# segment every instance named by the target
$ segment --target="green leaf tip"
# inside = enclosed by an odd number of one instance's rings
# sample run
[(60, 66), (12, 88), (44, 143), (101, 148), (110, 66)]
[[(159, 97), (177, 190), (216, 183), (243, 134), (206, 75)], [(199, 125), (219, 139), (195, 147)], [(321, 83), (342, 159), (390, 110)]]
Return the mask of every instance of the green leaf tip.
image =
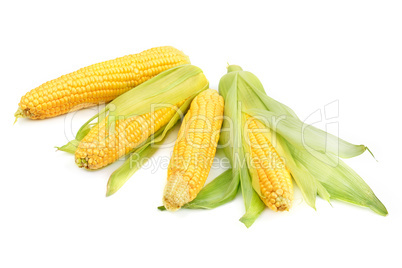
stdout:
[(71, 154), (75, 154), (76, 148), (77, 150), (78, 142), (77, 140), (73, 140), (64, 145), (60, 147), (55, 146), (56, 149), (57, 147), (57, 151), (61, 151), (66, 152)]
[(368, 147), (365, 147), (366, 149), (377, 162), (378, 162), (378, 161), (372, 152)]
[(230, 72), (243, 71), (243, 70), (240, 66), (236, 65), (229, 65), (227, 68), (227, 72), (230, 73)]
[(377, 198), (376, 199), (376, 200), (367, 206), (371, 209), (371, 210), (378, 214), (382, 216), (386, 216), (388, 215), (388, 211), (382, 202)]
[(241, 222), (248, 228), (253, 224), (260, 215), (265, 208), (266, 207), (255, 191), (253, 191), (253, 194), (251, 198), (250, 204), (246, 209), (246, 213), (238, 220)]
[(166, 211), (166, 208), (164, 206), (160, 206), (156, 208), (161, 211)]
[(108, 184), (105, 196), (108, 197), (114, 194), (116, 191), (114, 191), (110, 190), (109, 186), (109, 182)]
[(128, 180), (132, 175), (142, 167), (156, 151), (156, 148), (154, 148), (148, 143), (135, 150), (125, 162), (116, 170), (112, 174), (109, 178), (108, 183), (107, 181), (106, 197), (110, 196), (117, 192)]

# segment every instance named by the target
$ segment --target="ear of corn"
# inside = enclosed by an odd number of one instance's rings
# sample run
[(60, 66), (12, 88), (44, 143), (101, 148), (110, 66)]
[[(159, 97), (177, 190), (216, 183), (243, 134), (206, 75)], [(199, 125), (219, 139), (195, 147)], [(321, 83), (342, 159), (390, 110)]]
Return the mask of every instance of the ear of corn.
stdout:
[[(85, 123), (78, 132), (75, 140), (58, 149), (76, 154), (76, 164), (89, 169), (98, 169), (115, 161), (128, 153), (141, 151), (140, 156), (147, 154), (146, 147), (163, 139), (169, 129), (171, 129), (180, 117), (187, 109), (193, 98), (208, 88), (208, 82), (201, 69), (191, 65), (182, 65), (168, 70), (164, 72), (117, 98), (106, 106), (103, 110)], [(121, 186), (133, 173), (131, 163), (112, 174), (108, 196), (118, 190)], [(153, 106), (157, 108), (152, 111)], [(127, 161), (132, 161), (131, 157)]]
[[(95, 127), (91, 129), (89, 133), (81, 140), (75, 153), (76, 164), (80, 167), (84, 167), (88, 169), (98, 169), (114, 162), (145, 142), (149, 137), (168, 123), (179, 108), (184, 102), (184, 100), (172, 107), (161, 108), (153, 112), (133, 117), (126, 119), (116, 120), (112, 126), (108, 126), (108, 116)], [(112, 132), (109, 128), (114, 128)]]
[(182, 123), (169, 165), (168, 170), (168, 177), (163, 196), (163, 204), (167, 210), (174, 211), (191, 201), (195, 198), (203, 186), (209, 173), (215, 154), (221, 128), (224, 102), (222, 97), (215, 90), (209, 89), (199, 94), (192, 102), (191, 106)]
[(94, 105), (111, 101), (118, 96), (137, 86), (162, 72), (175, 66), (190, 63), (188, 56), (173, 47), (166, 46), (153, 48), (140, 53), (126, 56), (112, 60), (94, 64), (45, 83), (25, 94), (21, 99), (18, 110), (15, 114), (16, 119), (23, 117), (34, 119), (42, 119), (49, 118)]

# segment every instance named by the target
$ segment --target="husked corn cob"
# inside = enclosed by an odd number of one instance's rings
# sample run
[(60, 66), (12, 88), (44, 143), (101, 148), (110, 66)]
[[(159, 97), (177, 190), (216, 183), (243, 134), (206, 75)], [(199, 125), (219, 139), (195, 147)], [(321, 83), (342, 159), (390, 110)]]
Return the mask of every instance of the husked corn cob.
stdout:
[(125, 155), (148, 139), (148, 137), (157, 131), (163, 126), (166, 125), (176, 112), (177, 107), (180, 107), (184, 102), (184, 100), (173, 107), (162, 108), (150, 113), (126, 119), (115, 120), (114, 131), (110, 131), (107, 125), (108, 117), (96, 126), (81, 140), (75, 153), (75, 158), (76, 164), (80, 167), (84, 167), (91, 170), (101, 168), (116, 161), (121, 157)]
[(207, 89), (201, 93), (192, 101), (191, 106), (182, 123), (170, 162), (168, 169), (168, 177), (163, 196), (163, 204), (167, 210), (174, 211), (178, 209), (195, 198), (203, 186), (209, 173), (214, 157), (220, 133), (224, 104), (223, 98), (215, 90)]
[(249, 140), (246, 143), (250, 150), (251, 154), (250, 168), (254, 169), (258, 175), (259, 189), (257, 192), (260, 196), (263, 202), (271, 209), (275, 211), (280, 211), (289, 210), (291, 206), (293, 198), (293, 189), (291, 176), (285, 165), (284, 161), (279, 155), (271, 143), (267, 135), (263, 133), (266, 128), (260, 121), (250, 116), (246, 116), (247, 121), (246, 126), (247, 136)]
[(155, 76), (163, 71), (179, 65), (190, 63), (189, 58), (182, 52), (172, 47), (167, 46), (153, 48), (142, 52), (95, 64), (47, 82), (25, 94), (21, 99), (18, 110), (15, 114), (16, 119), (20, 117), (26, 117), (32, 119), (43, 119), (56, 116), (101, 103), (110, 101), (129, 90)]

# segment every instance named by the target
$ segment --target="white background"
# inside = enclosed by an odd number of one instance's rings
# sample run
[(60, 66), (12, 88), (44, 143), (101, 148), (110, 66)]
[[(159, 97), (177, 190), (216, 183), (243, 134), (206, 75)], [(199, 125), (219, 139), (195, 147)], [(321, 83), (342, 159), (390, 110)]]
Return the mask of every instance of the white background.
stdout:
[[(3, 1), (0, 5), (1, 40), (0, 44), (1, 104), (0, 267), (283, 267), (375, 267), (400, 267), (401, 215), (401, 161), (402, 19), (402, 3), (397, 1), (181, 1), (128, 1), (124, 3), (96, 1)], [(76, 168), (72, 155), (55, 151), (54, 146), (67, 142), (64, 129), (65, 115), (43, 121), (20, 120), (13, 126), (13, 116), (21, 95), (44, 82), (90, 64), (138, 52), (158, 45), (173, 45), (190, 56), (192, 63), (203, 68), (212, 88), (216, 88), (228, 62), (239, 65), (259, 76), (269, 95), (289, 105), (302, 119), (333, 101), (339, 100), (339, 135), (348, 141), (369, 146), (379, 161), (375, 161), (368, 153), (347, 162), (364, 178), (388, 209), (390, 215), (382, 217), (366, 209), (334, 201), (331, 205), (318, 198), (316, 212), (304, 203), (297, 187), (294, 205), (290, 212), (278, 213), (266, 210), (249, 230), (238, 221), (244, 211), (241, 196), (231, 203), (210, 211), (182, 211), (171, 213), (158, 211), (166, 176), (166, 167), (160, 167), (155, 173), (148, 169), (139, 171), (113, 197), (105, 198), (107, 177), (122, 163), (116, 163), (100, 171), (90, 172)], [(88, 110), (78, 112), (74, 123), (74, 131), (95, 112)], [(172, 148), (158, 151), (158, 156), (169, 157)], [(212, 170), (212, 177), (221, 171)], [(168, 139), (174, 140), (175, 132)]]

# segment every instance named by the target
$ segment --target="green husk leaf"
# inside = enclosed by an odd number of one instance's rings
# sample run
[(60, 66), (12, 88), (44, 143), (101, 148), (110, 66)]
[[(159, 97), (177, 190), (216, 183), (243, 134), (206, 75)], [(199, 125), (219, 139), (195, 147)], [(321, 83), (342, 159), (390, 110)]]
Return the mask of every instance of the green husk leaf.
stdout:
[(362, 154), (367, 148), (363, 145), (354, 145), (326, 132), (304, 123), (300, 120), (291, 108), (267, 96), (263, 87), (259, 79), (252, 73), (244, 71), (236, 71), (236, 80), (238, 89), (239, 98), (242, 102), (243, 111), (255, 117), (266, 119), (261, 121), (269, 127), (280, 134), (291, 143), (299, 148), (304, 149), (307, 147), (322, 152), (329, 152), (344, 158), (350, 158)]
[[(109, 109), (107, 105), (106, 107), (101, 110), (102, 111), (92, 117), (85, 123), (84, 123), (78, 131), (76, 135), (76, 140), (81, 141), (90, 131), (90, 130), (105, 118), (107, 113)], [(93, 121), (96, 119), (96, 120), (94, 123)]]
[[(165, 71), (153, 78), (136, 87), (135, 90), (131, 90), (112, 101), (107, 107), (109, 107), (109, 122), (121, 117), (127, 118), (133, 116), (144, 114), (150, 112), (150, 104), (175, 104), (194, 95), (195, 96), (204, 90), (208, 88), (209, 84), (201, 69), (192, 65), (182, 65)], [(135, 100), (135, 104), (133, 104), (133, 100)]]
[[(238, 192), (239, 186), (239, 179), (233, 179), (232, 174), (232, 169), (229, 169), (222, 173), (204, 187), (198, 194), (196, 198), (192, 201), (184, 205), (183, 208), (192, 209), (212, 209), (227, 203), (235, 198)], [(162, 211), (166, 210), (165, 206), (161, 206), (157, 208)]]
[(234, 199), (238, 191), (239, 180), (234, 180), (232, 177), (232, 169), (229, 169), (222, 173), (204, 187), (198, 194), (196, 198), (192, 201), (188, 203), (183, 206), (184, 208), (193, 209), (212, 209), (224, 204)]
[[(239, 180), (242, 194), (246, 211), (244, 215), (240, 220), (249, 228), (255, 220), (256, 220), (264, 208), (265, 206), (253, 188), (247, 165), (244, 148), (243, 147), (242, 110), (242, 103), (239, 98), (238, 85), (238, 72), (230, 72), (222, 78), (219, 84), (219, 89), (225, 100), (225, 108), (224, 115), (232, 120), (224, 120), (220, 142), (223, 146), (226, 154), (230, 161), (232, 166), (233, 180)], [(224, 129), (234, 130), (231, 132)]]
[(291, 117), (298, 118), (295, 112), (290, 108), (282, 103), (277, 101), (273, 99), (267, 95), (263, 86), (259, 79), (255, 75), (250, 72), (244, 71), (238, 72), (239, 80), (238, 78), (239, 88), (243, 89), (239, 91), (243, 104), (246, 109), (255, 108), (268, 109), (271, 111), (278, 113), (282, 115), (287, 115)]
[(322, 186), (304, 165), (298, 161), (295, 160), (290, 149), (291, 145), (284, 139), (279, 134), (275, 133), (276, 137), (276, 143), (272, 143), (275, 148), (280, 156), (284, 159), (286, 165), (291, 173), (293, 178), (299, 187), (305, 200), (308, 205), (314, 209), (316, 209), (315, 204), (317, 194), (320, 190), (322, 196), (325, 200), (329, 201), (329, 194), (324, 190)]
[(104, 114), (104, 110), (103, 113), (101, 112), (102, 113), (97, 114), (91, 118), (85, 123), (83, 124), (77, 133), (75, 139), (60, 147), (54, 147), (58, 149), (58, 150), (73, 154), (74, 154), (78, 147), (80, 141), (89, 133), (91, 129), (97, 125), (97, 122), (91, 122), (96, 119), (97, 119), (98, 121), (102, 114)]
[(265, 205), (255, 191), (253, 191), (252, 196), (249, 207), (248, 208), (243, 216), (239, 219), (247, 228), (251, 227), (251, 226), (259, 216), (265, 208)]
[(131, 161), (127, 163), (129, 163), (128, 168), (120, 168), (115, 171), (112, 175), (108, 181), (106, 195), (107, 197), (117, 192), (127, 181), (132, 175), (142, 167), (157, 150), (157, 148), (147, 144), (139, 148), (132, 153), (130, 157)]
[[(320, 153), (316, 152), (312, 154), (304, 150), (300, 150), (293, 148), (293, 154), (295, 158), (306, 166), (317, 180), (321, 182), (332, 198), (365, 207), (369, 208), (380, 215), (384, 216), (388, 214), (387, 210), (371, 189), (358, 174), (341, 160), (332, 155)], [(330, 165), (326, 164), (329, 162), (333, 163)]]
[(193, 65), (187, 64), (169, 69), (165, 71), (127, 92), (121, 95), (108, 104), (100, 113), (92, 118), (78, 131), (77, 136), (83, 137), (89, 132), (87, 124), (99, 117), (97, 122), (101, 122), (108, 114), (108, 125), (112, 125), (117, 120), (126, 119), (133, 116), (137, 116), (151, 112), (153, 105), (157, 107), (161, 104), (169, 104), (173, 105), (183, 100), (197, 95), (204, 90), (208, 88), (209, 83), (201, 69)]
[(343, 158), (349, 158), (357, 156), (363, 153), (368, 148), (363, 145), (355, 145), (317, 128), (313, 126), (306, 124), (298, 119), (284, 115), (280, 115), (270, 111), (259, 109), (245, 109), (244, 112), (258, 119), (268, 127), (278, 133), (294, 146), (299, 149), (315, 150), (321, 153), (330, 153), (334, 155), (338, 155)]
[(239, 220), (248, 228), (252, 225), (259, 216), (264, 209), (265, 205), (260, 198), (253, 188), (252, 183), (247, 166), (246, 166), (241, 169), (240, 179), (242, 194), (244, 199), (246, 212)]
[(77, 140), (73, 140), (64, 145), (60, 147), (54, 147), (61, 151), (67, 152), (68, 153), (75, 154), (75, 152), (79, 143), (79, 141)]

